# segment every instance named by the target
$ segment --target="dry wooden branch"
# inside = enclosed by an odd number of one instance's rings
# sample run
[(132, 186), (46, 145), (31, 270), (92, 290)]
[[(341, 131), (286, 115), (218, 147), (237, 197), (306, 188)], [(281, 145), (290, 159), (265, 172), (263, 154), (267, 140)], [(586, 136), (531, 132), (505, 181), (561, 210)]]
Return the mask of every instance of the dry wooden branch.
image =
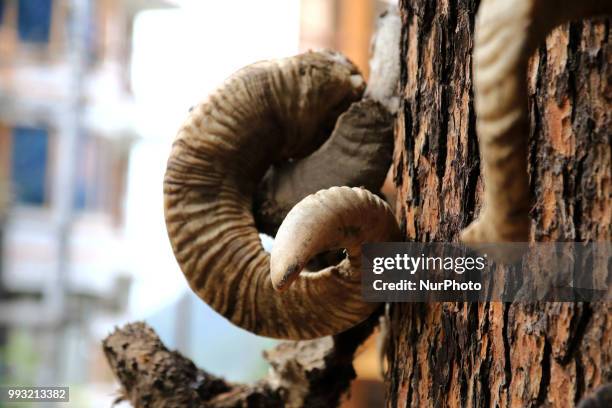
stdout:
[(341, 396), (347, 389), (355, 375), (352, 363), (355, 350), (372, 332), (378, 317), (374, 316), (365, 322), (346, 332), (337, 335), (314, 340), (282, 343), (274, 349), (264, 353), (264, 358), (271, 364), (271, 370), (266, 378), (252, 385), (231, 383), (196, 367), (194, 363), (176, 351), (168, 350), (151, 327), (142, 322), (132, 323), (117, 329), (103, 341), (103, 349), (112, 371), (122, 385), (121, 394), (117, 401), (127, 400), (135, 407), (208, 407), (219, 408), (242, 407), (337, 407)]

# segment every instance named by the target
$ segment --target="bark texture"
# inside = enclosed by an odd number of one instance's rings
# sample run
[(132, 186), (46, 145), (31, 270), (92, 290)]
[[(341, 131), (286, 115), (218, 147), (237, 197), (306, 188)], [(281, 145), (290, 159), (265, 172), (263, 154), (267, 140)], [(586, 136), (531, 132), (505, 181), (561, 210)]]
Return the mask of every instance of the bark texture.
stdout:
[(193, 362), (175, 351), (168, 350), (153, 330), (144, 323), (132, 323), (118, 329), (103, 341), (103, 349), (110, 367), (121, 384), (120, 395), (116, 401), (128, 400), (135, 408), (153, 408), (157, 407), (172, 408), (195, 407), (218, 408), (296, 408), (303, 407), (324, 408), (338, 406), (341, 397), (347, 390), (355, 374), (352, 363), (355, 350), (370, 335), (378, 320), (379, 312), (363, 323), (343, 333), (314, 340), (282, 343), (274, 349), (264, 353), (264, 357), (272, 367), (267, 377), (254, 384), (238, 384), (228, 382), (195, 366)]
[[(612, 305), (604, 303), (455, 303), (399, 304), (391, 305), (388, 352), (389, 368), (386, 380), (389, 406), (507, 407), (512, 406), (572, 406), (598, 386), (612, 381)], [(471, 221), (481, 206), (482, 188), (472, 95), (472, 54), (474, 19), (479, 2), (467, 0), (408, 0), (400, 2), (403, 28), (401, 46), (401, 106), (395, 132), (394, 181), (398, 189), (396, 211), (406, 241), (456, 241), (458, 232)], [(531, 238), (540, 241), (610, 241), (612, 237), (612, 168), (611, 159), (612, 101), (612, 51), (610, 19), (602, 18), (575, 22), (557, 28), (539, 48), (529, 64), (529, 105), (531, 116), (528, 160), (532, 197)]]

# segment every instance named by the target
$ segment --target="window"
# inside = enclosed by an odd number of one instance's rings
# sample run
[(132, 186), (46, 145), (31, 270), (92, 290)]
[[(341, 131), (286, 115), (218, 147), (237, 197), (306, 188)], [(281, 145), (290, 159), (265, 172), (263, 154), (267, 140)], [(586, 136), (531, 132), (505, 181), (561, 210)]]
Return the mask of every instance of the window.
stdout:
[(121, 225), (123, 212), (123, 202), (127, 170), (129, 149), (125, 146), (125, 141), (111, 139), (89, 133), (83, 133), (79, 139), (77, 150), (77, 168), (73, 200), (74, 210), (83, 213), (97, 213), (109, 216), (116, 227)]
[(43, 205), (46, 200), (46, 181), (48, 157), (49, 138), (47, 129), (40, 128), (16, 127), (12, 132), (11, 155), (11, 182), (16, 202), (23, 204), (36, 205)]
[(121, 149), (113, 140), (84, 132), (78, 140), (77, 151), (77, 167), (73, 203), (74, 209), (78, 211), (104, 213), (118, 216), (117, 210), (121, 203), (123, 184), (123, 178), (126, 170)]
[(0, 0), (0, 24), (4, 23), (3, 22), (4, 15), (5, 9), (5, 0)]
[(77, 167), (73, 203), (74, 209), (95, 211), (99, 210), (103, 207), (101, 190), (103, 187), (103, 176), (105, 171), (100, 165), (102, 152), (100, 148), (100, 144), (98, 139), (88, 134), (82, 134), (79, 138), (77, 144)]
[(45, 43), (49, 41), (50, 28), (51, 24), (52, 4), (52, 0), (20, 0), (18, 6), (18, 34), (21, 41), (35, 43)]

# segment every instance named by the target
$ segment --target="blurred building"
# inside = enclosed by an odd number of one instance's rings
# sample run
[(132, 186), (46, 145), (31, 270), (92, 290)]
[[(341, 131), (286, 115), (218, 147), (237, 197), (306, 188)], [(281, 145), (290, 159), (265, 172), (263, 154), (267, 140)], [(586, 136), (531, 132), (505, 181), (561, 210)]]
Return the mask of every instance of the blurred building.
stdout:
[[(141, 298), (147, 305), (169, 303), (138, 317), (150, 320), (163, 339), (212, 371), (243, 382), (246, 370), (258, 375), (265, 369), (234, 352), (271, 347), (266, 341), (236, 329), (197, 300), (194, 295), (168, 296), (171, 281), (188, 291), (167, 241), (161, 208), (161, 177), (172, 137), (189, 108), (237, 68), (260, 59), (288, 56), (296, 52), (299, 23), (299, 49), (330, 48), (345, 52), (367, 76), (370, 38), (378, 15), (390, 2), (377, 0), (277, 0), (273, 1), (197, 0), (0, 0), (0, 383), (7, 379), (16, 384), (58, 384), (91, 382), (94, 378), (112, 381), (99, 350), (100, 332), (93, 336), (91, 326), (98, 317), (118, 325), (132, 277), (132, 299)], [(376, 353), (369, 352), (358, 367), (363, 382), (353, 388), (353, 396), (346, 407), (376, 406), (380, 394)], [(141, 11), (153, 8), (173, 7), (176, 3), (192, 6), (183, 10)], [(136, 123), (134, 96), (147, 123)], [(132, 264), (121, 256), (123, 250), (129, 252)], [(132, 35), (140, 23), (140, 34)]]
[(390, 4), (397, 4), (396, 0), (301, 0), (300, 21), (300, 49), (304, 51), (311, 49), (327, 48), (341, 51), (351, 59), (367, 77), (369, 70), (369, 57), (370, 41), (375, 29), (377, 17), (388, 8)]
[[(4, 223), (0, 220), (0, 354), (0, 377), (13, 378), (23, 383), (59, 383), (86, 375), (87, 369), (76, 356), (72, 365), (65, 357), (66, 352), (78, 356), (87, 352), (86, 338), (90, 321), (98, 314), (120, 312), (125, 302), (130, 281), (122, 272), (121, 260), (111, 255), (120, 243), (126, 175), (131, 141), (138, 136), (135, 128), (130, 80), (130, 67), (132, 24), (136, 13), (146, 8), (167, 7), (169, 2), (157, 0), (0, 0), (0, 213), (8, 206)], [(37, 359), (35, 373), (16, 373), (10, 363), (17, 356), (7, 355), (11, 337), (25, 334), (33, 343), (29, 346)]]

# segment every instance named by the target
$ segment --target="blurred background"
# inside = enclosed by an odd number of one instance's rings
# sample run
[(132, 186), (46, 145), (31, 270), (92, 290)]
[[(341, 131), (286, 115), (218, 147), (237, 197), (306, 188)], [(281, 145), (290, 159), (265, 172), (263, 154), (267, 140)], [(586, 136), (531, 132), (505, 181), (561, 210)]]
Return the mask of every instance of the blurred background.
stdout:
[[(162, 206), (162, 179), (172, 138), (189, 109), (234, 71), (257, 60), (289, 56), (309, 49), (330, 48), (342, 51), (356, 63), (367, 77), (370, 38), (378, 15), (394, 1), (375, 0), (0, 0), (0, 384), (25, 385), (70, 385), (72, 407), (108, 407), (116, 397), (117, 386), (102, 355), (100, 342), (115, 326), (141, 319), (152, 325), (169, 347), (178, 349), (204, 369), (234, 381), (254, 381), (265, 375), (267, 368), (260, 351), (273, 346), (274, 341), (250, 334), (227, 323), (190, 292), (173, 256), (165, 231)], [(371, 339), (356, 361), (359, 378), (345, 407), (382, 407), (382, 390), (375, 348)]]

